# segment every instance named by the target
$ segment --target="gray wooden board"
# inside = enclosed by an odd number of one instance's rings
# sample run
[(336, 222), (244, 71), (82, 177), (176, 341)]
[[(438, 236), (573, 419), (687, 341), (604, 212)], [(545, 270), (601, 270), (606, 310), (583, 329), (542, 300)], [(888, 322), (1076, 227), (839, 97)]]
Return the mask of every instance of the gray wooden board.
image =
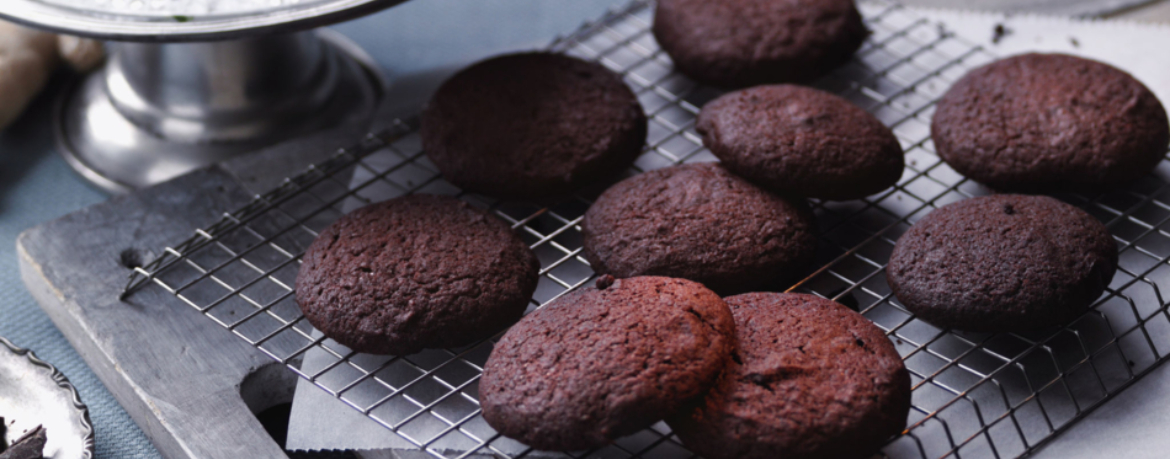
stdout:
[(207, 169), (137, 193), (112, 199), (24, 232), (16, 241), (23, 280), (51, 319), (163, 454), (171, 458), (207, 458), (284, 457), (284, 452), (270, 437), (252, 414), (249, 405), (258, 410), (281, 401), (274, 398), (291, 389), (286, 370), (261, 372), (247, 402), (240, 396), (243, 379), (254, 371), (273, 364), (271, 359), (162, 289), (143, 289), (121, 302), (118, 297), (130, 271), (119, 263), (123, 250), (141, 250), (144, 261), (155, 255), (147, 251), (187, 238), (192, 229), (215, 219), (226, 209), (238, 208), (252, 198), (234, 179), (218, 168)]

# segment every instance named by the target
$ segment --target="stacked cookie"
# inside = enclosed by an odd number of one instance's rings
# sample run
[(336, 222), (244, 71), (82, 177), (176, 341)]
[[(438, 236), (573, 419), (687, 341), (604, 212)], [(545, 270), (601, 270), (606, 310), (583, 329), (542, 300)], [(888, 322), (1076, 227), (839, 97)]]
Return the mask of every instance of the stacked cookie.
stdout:
[(582, 450), (606, 445), (618, 437), (629, 435), (680, 410), (685, 402), (705, 392), (714, 383), (734, 349), (736, 328), (730, 310), (718, 295), (693, 281), (660, 277), (638, 277), (618, 280), (603, 276), (593, 288), (581, 288), (526, 316), (506, 333), (492, 351), (480, 383), (479, 396), (485, 420), (501, 433), (541, 450)]
[(865, 457), (904, 429), (910, 404), (910, 378), (901, 358), (885, 334), (861, 315), (827, 299), (803, 294), (754, 293), (722, 298), (696, 282), (662, 277), (636, 277), (615, 280), (606, 275), (592, 288), (580, 289), (525, 317), (502, 337), (487, 362), (479, 390), (485, 420), (504, 435), (545, 450), (582, 450), (600, 447), (664, 418), (686, 446), (708, 458), (774, 458)]
[(804, 294), (752, 293), (725, 298), (736, 323), (736, 352), (711, 390), (666, 421), (686, 446), (706, 458), (868, 458), (891, 437), (902, 432), (906, 424), (911, 395), (910, 376), (893, 344), (878, 327), (861, 315), (831, 300)]

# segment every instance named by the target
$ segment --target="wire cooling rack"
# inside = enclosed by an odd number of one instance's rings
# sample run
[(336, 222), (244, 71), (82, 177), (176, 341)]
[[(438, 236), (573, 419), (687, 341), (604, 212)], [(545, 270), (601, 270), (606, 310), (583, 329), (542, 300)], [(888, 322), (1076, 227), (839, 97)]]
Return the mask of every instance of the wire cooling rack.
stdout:
[[(991, 54), (901, 7), (871, 0), (860, 5), (872, 34), (854, 60), (815, 85), (854, 101), (892, 127), (906, 151), (906, 170), (896, 187), (863, 200), (813, 203), (822, 231), (816, 270), (792, 289), (832, 298), (861, 312), (885, 331), (903, 356), (913, 380), (912, 408), (906, 432), (890, 441), (878, 456), (894, 458), (997, 458), (1025, 456), (1161, 363), (1170, 349), (1170, 315), (1160, 289), (1170, 288), (1170, 191), (1165, 180), (1170, 166), (1165, 160), (1154, 174), (1123, 190), (1103, 194), (1058, 196), (1107, 222), (1120, 247), (1120, 269), (1109, 289), (1092, 310), (1065, 328), (1025, 334), (975, 334), (944, 331), (917, 319), (892, 297), (883, 272), (895, 240), (914, 222), (938, 206), (990, 192), (959, 175), (935, 156), (928, 132), (934, 101), (965, 71), (994, 59)], [(400, 122), (351, 149), (343, 150), (204, 230), (133, 273), (126, 294), (142, 286), (162, 287), (293, 371), (435, 457), (602, 457), (691, 458), (662, 423), (594, 452), (540, 453), (497, 434), (478, 415), (477, 382), (495, 338), (463, 348), (431, 350), (402, 358), (356, 354), (315, 331), (302, 317), (292, 291), (301, 255), (320, 230), (354, 207), (410, 193), (451, 194), (494, 213), (511, 224), (535, 250), (543, 266), (530, 311), (595, 278), (581, 254), (579, 221), (604, 183), (550, 206), (498, 201), (461, 191), (441, 179), (422, 151), (414, 122)], [(700, 106), (720, 93), (677, 75), (649, 32), (653, 5), (640, 0), (554, 42), (550, 49), (599, 62), (624, 75), (650, 117), (648, 145), (629, 174), (683, 163), (714, 161), (692, 126)]]

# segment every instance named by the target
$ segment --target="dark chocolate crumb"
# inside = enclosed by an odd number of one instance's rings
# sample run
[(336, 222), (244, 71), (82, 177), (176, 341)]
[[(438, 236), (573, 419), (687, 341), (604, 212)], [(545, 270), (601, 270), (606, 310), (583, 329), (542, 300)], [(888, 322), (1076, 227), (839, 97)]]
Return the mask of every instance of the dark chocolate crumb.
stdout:
[(598, 290), (603, 290), (607, 288), (612, 285), (615, 281), (614, 276), (608, 274), (604, 274), (596, 279), (595, 286)]
[(1010, 34), (1012, 29), (1008, 29), (1002, 24), (996, 24), (993, 30), (992, 43), (994, 44), (998, 44), (1002, 38)]
[(4, 453), (0, 454), (0, 459), (39, 459), (43, 458), (43, 451), (47, 439), (45, 429), (39, 425), (24, 435), (10, 446)]

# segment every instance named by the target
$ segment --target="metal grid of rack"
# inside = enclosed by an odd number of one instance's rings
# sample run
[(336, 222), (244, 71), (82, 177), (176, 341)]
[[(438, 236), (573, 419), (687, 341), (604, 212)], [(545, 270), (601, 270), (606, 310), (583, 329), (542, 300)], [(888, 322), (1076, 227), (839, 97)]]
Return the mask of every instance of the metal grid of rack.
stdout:
[[(934, 103), (957, 77), (995, 56), (899, 6), (873, 0), (859, 4), (872, 35), (850, 63), (814, 85), (852, 100), (891, 126), (906, 151), (906, 169), (897, 187), (859, 201), (812, 202), (822, 230), (816, 270), (792, 289), (832, 298), (857, 310), (882, 328), (896, 345), (913, 377), (912, 408), (906, 433), (891, 440), (879, 456), (894, 458), (997, 458), (1025, 456), (1161, 363), (1170, 349), (1170, 315), (1160, 289), (1170, 288), (1170, 162), (1163, 161), (1154, 174), (1123, 190), (1102, 194), (1057, 196), (1104, 220), (1120, 245), (1120, 269), (1108, 291), (1088, 313), (1064, 328), (1025, 334), (978, 334), (944, 331), (915, 318), (891, 296), (883, 269), (897, 237), (933, 208), (991, 191), (960, 176), (935, 156), (928, 132)], [(355, 207), (410, 193), (448, 194), (494, 212), (524, 237), (542, 261), (541, 277), (530, 311), (595, 278), (581, 254), (580, 218), (605, 183), (549, 206), (498, 201), (459, 190), (443, 180), (421, 150), (414, 122), (400, 122), (296, 177), (173, 248), (132, 275), (126, 295), (138, 288), (163, 288), (322, 389), (435, 457), (692, 457), (662, 423), (596, 451), (555, 453), (535, 451), (495, 433), (478, 414), (477, 381), (496, 337), (464, 348), (427, 350), (419, 354), (394, 357), (357, 354), (320, 335), (302, 317), (292, 292), (301, 254), (321, 229)], [(646, 150), (628, 174), (684, 163), (715, 160), (692, 127), (700, 106), (720, 93), (677, 75), (649, 32), (653, 4), (639, 0), (555, 41), (550, 49), (601, 63), (624, 76), (651, 118)]]

